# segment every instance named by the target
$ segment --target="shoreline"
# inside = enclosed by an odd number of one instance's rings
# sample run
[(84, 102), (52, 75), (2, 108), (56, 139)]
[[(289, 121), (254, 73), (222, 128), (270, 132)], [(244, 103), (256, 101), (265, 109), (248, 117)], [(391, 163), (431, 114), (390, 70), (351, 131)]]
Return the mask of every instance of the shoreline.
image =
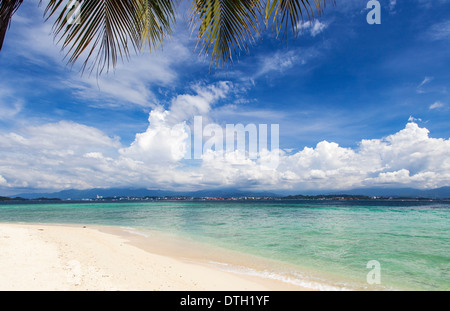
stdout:
[(190, 291), (309, 291), (313, 289), (258, 275), (241, 274), (221, 269), (221, 265), (242, 265), (247, 268), (264, 269), (265, 261), (253, 256), (240, 255), (236, 252), (226, 250), (153, 231), (142, 231), (138, 229), (110, 226), (71, 224), (4, 223), (0, 223), (0, 246), (2, 253), (0, 260), (0, 290), (12, 291), (19, 290), (88, 290), (101, 290)]

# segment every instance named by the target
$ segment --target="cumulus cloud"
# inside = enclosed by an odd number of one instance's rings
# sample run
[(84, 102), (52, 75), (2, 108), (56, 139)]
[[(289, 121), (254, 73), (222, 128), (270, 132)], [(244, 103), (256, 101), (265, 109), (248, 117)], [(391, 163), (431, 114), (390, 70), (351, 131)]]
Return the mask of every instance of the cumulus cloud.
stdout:
[(185, 158), (185, 153), (191, 150), (190, 131), (194, 116), (203, 116), (207, 121), (214, 113), (216, 103), (233, 92), (234, 86), (226, 81), (210, 85), (195, 85), (191, 92), (174, 97), (167, 109), (157, 105), (149, 114), (149, 126), (145, 132), (137, 134), (134, 142), (127, 146), (123, 145), (117, 137), (110, 137), (98, 129), (69, 121), (25, 127), (19, 131), (0, 134), (0, 185), (11, 189), (24, 187), (57, 190), (73, 188), (82, 189), (98, 187), (142, 187), (164, 189), (202, 189), (212, 187), (237, 187), (248, 189), (294, 189), (300, 191), (306, 189), (345, 189), (385, 185), (430, 188), (450, 185), (450, 139), (430, 137), (428, 129), (419, 126), (413, 118), (398, 132), (383, 138), (362, 140), (356, 148), (345, 148), (334, 142), (320, 141), (313, 147), (306, 147), (295, 153), (274, 148), (259, 149), (257, 156), (251, 159), (238, 150), (205, 149), (200, 159), (190, 160)]
[(311, 21), (299, 22), (298, 26), (297, 24), (297, 29), (301, 32), (307, 32), (313, 37), (314, 37), (323, 32), (328, 26), (327, 24), (323, 23), (316, 19), (317, 20)]
[(2, 156), (0, 160), (0, 173), (8, 182), (8, 187), (29, 187), (46, 189), (87, 188), (92, 186), (94, 171), (83, 159), (82, 154), (96, 151), (114, 154), (120, 146), (119, 139), (109, 137), (96, 128), (90, 127), (73, 122), (61, 121), (62, 122), (27, 127), (18, 132), (9, 133), (0, 135), (0, 148)]
[(133, 143), (127, 148), (120, 149), (120, 152), (123, 156), (141, 160), (147, 163), (156, 161), (160, 163), (167, 162), (175, 162), (183, 159), (190, 145), (188, 139), (190, 138), (188, 126), (188, 122), (196, 116), (208, 116), (213, 104), (218, 100), (225, 97), (230, 88), (229, 82), (220, 82), (216, 84), (208, 86), (194, 86), (195, 95), (187, 94), (180, 95), (173, 99), (169, 109), (165, 111), (162, 107), (158, 107), (151, 111), (149, 115), (149, 126), (145, 132), (137, 134)]
[(420, 128), (415, 122), (410, 122), (399, 132), (382, 139), (362, 140), (358, 149), (343, 148), (334, 143), (324, 142), (319, 143), (315, 148), (306, 148), (302, 151), (289, 157), (289, 168), (301, 168), (301, 170), (292, 170), (299, 175), (299, 182), (306, 185), (311, 182), (316, 184), (316, 188), (331, 189), (329, 188), (343, 189), (357, 187), (383, 185), (387, 184), (408, 186), (424, 188), (435, 187), (450, 184), (450, 140), (430, 138), (428, 129)]
[(7, 185), (7, 183), (6, 179), (2, 176), (0, 174), (0, 186), (3, 185)]

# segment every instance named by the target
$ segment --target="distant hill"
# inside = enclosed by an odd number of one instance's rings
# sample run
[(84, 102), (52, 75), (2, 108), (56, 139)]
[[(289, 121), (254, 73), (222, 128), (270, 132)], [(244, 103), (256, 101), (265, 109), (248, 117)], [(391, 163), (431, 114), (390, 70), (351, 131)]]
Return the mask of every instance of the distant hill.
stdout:
[[(89, 199), (94, 199), (100, 196), (104, 198), (111, 197), (153, 197), (176, 196), (199, 197), (220, 197), (224, 198), (237, 197), (283, 197), (288, 195), (287, 193), (275, 192), (269, 192), (247, 191), (230, 188), (228, 189), (215, 189), (186, 192), (140, 189), (115, 188), (103, 189), (76, 190), (64, 190), (59, 192), (47, 193), (22, 193), (9, 197), (21, 197), (26, 199), (45, 198), (58, 198), (64, 200), (70, 199), (74, 200)], [(396, 189), (382, 188), (368, 188), (354, 189), (342, 191), (311, 191), (303, 193), (288, 193), (292, 195), (351, 195), (355, 196), (359, 195), (364, 196), (403, 197), (420, 198), (420, 197), (437, 199), (450, 198), (450, 187), (442, 187), (436, 189), (422, 190), (410, 188), (400, 188)]]
[(388, 197), (406, 197), (417, 198), (421, 197), (426, 198), (439, 199), (450, 198), (450, 187), (442, 187), (440, 188), (423, 190), (419, 189), (407, 188), (399, 188), (395, 189), (383, 188), (374, 188), (358, 189), (354, 189), (347, 191), (336, 191), (329, 194), (341, 194), (343, 193), (351, 195), (381, 196)]
[(280, 196), (275, 193), (248, 191), (243, 191), (235, 189), (220, 189), (204, 190), (189, 192), (182, 192), (158, 190), (138, 189), (114, 188), (107, 189), (95, 188), (97, 189), (79, 190), (64, 190), (59, 192), (49, 193), (21, 193), (10, 197), (20, 197), (28, 199), (40, 198), (44, 197), (49, 198), (58, 198), (64, 200), (70, 199), (74, 200), (89, 199), (94, 199), (100, 196), (104, 198), (119, 197), (147, 197), (183, 196), (192, 197), (221, 197), (225, 198), (246, 196), (261, 197), (265, 197), (269, 196), (274, 197)]

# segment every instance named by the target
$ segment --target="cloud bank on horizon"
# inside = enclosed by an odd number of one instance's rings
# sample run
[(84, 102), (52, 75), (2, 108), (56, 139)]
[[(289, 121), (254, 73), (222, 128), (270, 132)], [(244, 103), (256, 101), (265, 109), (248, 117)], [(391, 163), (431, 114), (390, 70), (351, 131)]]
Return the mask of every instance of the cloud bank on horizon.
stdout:
[[(256, 190), (336, 190), (366, 187), (393, 187), (436, 188), (450, 185), (450, 92), (450, 64), (449, 25), (450, 1), (417, 0), (405, 2), (389, 0), (382, 1), (382, 25), (367, 25), (365, 2), (348, 0), (326, 8), (325, 14), (313, 22), (298, 23), (299, 37), (294, 41), (280, 42), (268, 31), (230, 68), (209, 72), (209, 57), (199, 56), (194, 43), (180, 21), (172, 39), (167, 41), (164, 50), (133, 56), (130, 61), (118, 65), (115, 71), (98, 78), (77, 73), (77, 69), (64, 66), (63, 55), (51, 37), (51, 22), (42, 23), (42, 9), (37, 8), (38, 0), (23, 3), (12, 24), (0, 60), (0, 195), (30, 191), (125, 187), (173, 190), (192, 190), (227, 187)], [(188, 129), (192, 128), (194, 116), (202, 116), (205, 123), (228, 124), (280, 124), (280, 149), (260, 151), (256, 160), (212, 150), (203, 153), (201, 160), (186, 160), (185, 155), (190, 149)], [(266, 167), (275, 157), (278, 162), (276, 167)]]
[[(153, 109), (149, 115), (149, 125), (145, 132), (136, 134), (135, 140), (128, 146), (123, 145), (118, 137), (110, 137), (99, 129), (68, 121), (25, 127), (18, 131), (0, 135), (0, 185), (7, 188), (58, 189), (79, 189), (134, 186), (140, 187), (187, 190), (224, 187), (237, 187), (254, 190), (343, 189), (392, 185), (419, 188), (432, 188), (440, 186), (450, 186), (450, 139), (432, 138), (426, 128), (419, 126), (412, 117), (404, 129), (380, 139), (362, 139), (356, 148), (345, 148), (334, 142), (321, 141), (314, 147), (307, 147), (297, 152), (291, 152), (281, 149), (262, 154), (255, 161), (245, 158), (238, 160), (230, 154), (209, 150), (203, 154), (201, 159), (195, 166), (183, 159), (190, 138), (182, 126), (178, 132), (173, 131), (174, 125), (190, 125), (194, 116), (201, 115), (208, 119), (218, 99), (226, 97), (233, 87), (228, 81), (212, 85), (197, 86), (194, 94), (178, 95), (167, 110), (162, 107)], [(259, 164), (266, 157), (274, 156), (274, 151), (278, 157), (278, 167), (268, 168)]]

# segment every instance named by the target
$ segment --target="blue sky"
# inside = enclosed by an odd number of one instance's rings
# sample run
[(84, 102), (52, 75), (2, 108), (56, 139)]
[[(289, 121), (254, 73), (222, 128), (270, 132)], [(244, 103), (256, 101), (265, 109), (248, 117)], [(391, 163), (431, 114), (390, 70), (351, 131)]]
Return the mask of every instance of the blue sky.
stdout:
[[(38, 1), (27, 1), (18, 12), (7, 35), (5, 45), (0, 54), (0, 166), (0, 194), (13, 194), (17, 192), (105, 187), (146, 187), (152, 189), (186, 190), (227, 187), (246, 189), (303, 191), (373, 187), (403, 187), (432, 188), (450, 185), (450, 94), (450, 1), (442, 0), (381, 1), (382, 25), (369, 25), (366, 21), (366, 0), (337, 0), (337, 6), (327, 5), (324, 15), (312, 23), (299, 24), (300, 36), (282, 41), (269, 29), (229, 67), (210, 71), (209, 58), (195, 49), (195, 37), (191, 36), (183, 16), (179, 15), (175, 33), (160, 51), (133, 56), (108, 74), (98, 77), (80, 74), (79, 65), (67, 66), (63, 54), (51, 35), (51, 22), (44, 23)], [(280, 163), (275, 170), (260, 169), (254, 161), (240, 163), (214, 157), (192, 162), (165, 153), (175, 145), (184, 143), (182, 137), (170, 139), (164, 134), (169, 127), (168, 118), (190, 124), (193, 115), (200, 115), (217, 124), (280, 124)]]

